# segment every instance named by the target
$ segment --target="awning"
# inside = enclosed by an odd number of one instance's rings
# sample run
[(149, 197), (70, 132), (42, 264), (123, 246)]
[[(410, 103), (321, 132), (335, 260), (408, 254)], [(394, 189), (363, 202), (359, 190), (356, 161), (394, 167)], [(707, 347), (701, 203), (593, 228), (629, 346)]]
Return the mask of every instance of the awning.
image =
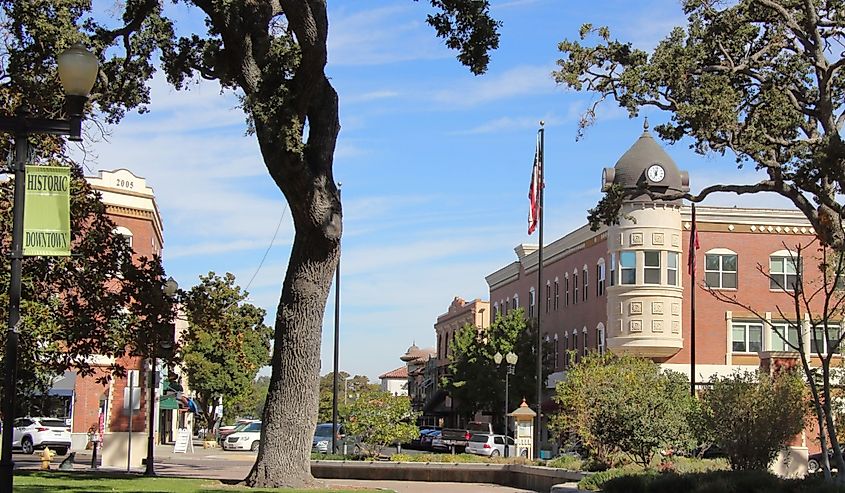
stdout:
[(47, 395), (72, 397), (74, 392), (76, 375), (77, 375), (75, 371), (66, 371), (63, 376), (55, 378), (52, 385), (47, 391)]
[(177, 399), (174, 397), (166, 396), (161, 398), (159, 406), (161, 410), (179, 410), (179, 405)]

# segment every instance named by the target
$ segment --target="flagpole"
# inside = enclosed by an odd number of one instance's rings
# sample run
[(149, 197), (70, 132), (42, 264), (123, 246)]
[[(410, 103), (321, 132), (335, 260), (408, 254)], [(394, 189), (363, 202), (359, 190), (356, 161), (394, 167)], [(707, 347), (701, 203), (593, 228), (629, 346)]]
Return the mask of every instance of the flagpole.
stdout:
[(689, 247), (690, 265), (689, 271), (690, 275), (690, 284), (691, 294), (690, 299), (691, 303), (690, 314), (690, 336), (691, 340), (690, 347), (690, 374), (691, 396), (695, 397), (696, 378), (695, 377), (696, 355), (696, 299), (695, 294), (696, 288), (695, 277), (696, 279), (695, 249), (697, 249), (697, 230), (695, 208), (695, 204), (692, 202), (692, 217), (690, 241)]
[(534, 445), (535, 458), (540, 459), (540, 438), (541, 434), (540, 430), (542, 421), (542, 393), (543, 389), (542, 372), (542, 346), (541, 315), (542, 311), (540, 302), (542, 289), (543, 273), (543, 211), (544, 189), (544, 123), (541, 119), (539, 133), (539, 169), (538, 214), (539, 227), (538, 270), (537, 288), (535, 296), (537, 311), (537, 338), (536, 342), (537, 354), (537, 365), (536, 369), (537, 383), (537, 394), (536, 398), (537, 402), (537, 421), (535, 429), (535, 447)]

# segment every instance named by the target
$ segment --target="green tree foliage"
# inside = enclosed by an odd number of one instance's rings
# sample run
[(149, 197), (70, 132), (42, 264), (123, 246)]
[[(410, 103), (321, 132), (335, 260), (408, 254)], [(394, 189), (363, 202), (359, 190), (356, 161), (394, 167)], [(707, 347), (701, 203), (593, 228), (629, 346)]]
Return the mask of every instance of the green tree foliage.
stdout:
[(762, 372), (737, 372), (728, 377), (711, 379), (711, 385), (700, 394), (703, 419), (715, 443), (726, 452), (733, 470), (766, 470), (779, 451), (789, 440), (802, 431), (809, 410), (805, 399), (806, 391), (804, 383), (795, 371), (783, 371), (774, 378)]
[[(536, 324), (524, 317), (524, 310), (520, 308), (497, 318), (486, 330), (467, 324), (457, 332), (449, 350), (450, 361), (449, 374), (444, 378), (443, 385), (454, 400), (457, 411), (468, 418), (477, 411), (493, 412), (499, 423), (504, 423), (504, 386), (506, 363), (498, 367), (492, 358), (498, 352), (503, 355), (513, 351), (518, 357), (514, 374), (509, 377), (509, 411), (515, 410), (524, 397), (536, 395)], [(544, 382), (551, 370), (552, 360), (551, 346), (545, 343), (543, 351), (544, 356), (543, 375)]]
[[(596, 106), (606, 99), (613, 99), (633, 117), (645, 106), (667, 111), (671, 120), (655, 128), (661, 137), (673, 143), (690, 136), (696, 152), (734, 153), (739, 165), (752, 164), (766, 176), (754, 184), (716, 184), (687, 197), (697, 202), (714, 192), (752, 193), (765, 192), (780, 194), (802, 211), (825, 244), (845, 250), (841, 195), (845, 181), (845, 148), (840, 135), (843, 122), (843, 67), (845, 63), (842, 50), (832, 48), (845, 43), (845, 1), (746, 0), (719, 2), (708, 0), (682, 0), (682, 6), (688, 18), (686, 26), (676, 28), (650, 53), (613, 38), (607, 28), (583, 25), (579, 39), (560, 42), (559, 70), (554, 74), (558, 82), (576, 90), (593, 92), (598, 98), (582, 119), (582, 128), (594, 122)], [(591, 213), (592, 224), (614, 221), (620, 204), (618, 195), (606, 197)]]
[[(370, 383), (368, 377), (361, 375), (351, 376), (346, 372), (340, 371), (338, 375), (338, 411), (341, 421), (346, 415), (346, 410), (348, 403), (357, 399), (360, 395), (373, 392), (380, 390), (379, 384)], [(332, 422), (333, 380), (334, 372), (330, 372), (320, 378), (320, 400), (318, 416), (318, 423)]]
[[(132, 262), (132, 251), (125, 239), (115, 231), (115, 225), (108, 217), (99, 196), (82, 176), (81, 169), (73, 165), (70, 194), (72, 250), (73, 255), (68, 257), (25, 257), (23, 261), (22, 305), (17, 388), (19, 393), (21, 411), (26, 413), (31, 398), (49, 388), (53, 378), (73, 368), (83, 375), (93, 375), (90, 355), (101, 355), (115, 358), (106, 376), (125, 373), (118, 359), (126, 355), (146, 355), (145, 349), (150, 335), (158, 337), (172, 327), (172, 303), (162, 294), (164, 275), (159, 258), (139, 258)], [(0, 184), (0, 231), (4, 251), (8, 252), (11, 246), (13, 184), (12, 180)], [(0, 319), (7, 320), (10, 263), (4, 262), (0, 271)], [(5, 330), (0, 335), (0, 344), (5, 340)]]
[(248, 294), (236, 285), (234, 275), (227, 273), (223, 278), (211, 271), (207, 276), (200, 276), (200, 283), (189, 290), (183, 297), (184, 305), (189, 324), (188, 330), (183, 336), (183, 366), (191, 389), (195, 392), (208, 428), (213, 430), (215, 422), (212, 412), (218, 396), (223, 398), (224, 409), (231, 406), (237, 410), (252, 399), (253, 386), (258, 370), (268, 362), (272, 329), (264, 324), (265, 310), (245, 302)]
[(595, 458), (609, 465), (611, 453), (618, 451), (628, 454), (640, 465), (647, 467), (659, 450), (686, 450), (692, 444), (688, 418), (692, 403), (687, 380), (682, 374), (670, 371), (663, 371), (651, 360), (630, 356), (602, 355), (592, 353), (568, 371), (566, 379), (557, 384), (555, 400), (561, 405), (561, 412), (554, 418), (557, 430), (576, 433)]
[(415, 424), (418, 413), (411, 412), (410, 399), (406, 396), (395, 396), (387, 392), (379, 390), (367, 390), (359, 395), (354, 401), (350, 401), (345, 409), (345, 418), (344, 423), (348, 434), (358, 437), (361, 441), (362, 452), (366, 455), (374, 456), (379, 454), (382, 447), (398, 443), (406, 443), (418, 436), (419, 430)]
[[(159, 66), (176, 89), (188, 88), (196, 78), (218, 81), (222, 89), (237, 93), (252, 134), (256, 137), (268, 173), (288, 201), (295, 226), (295, 237), (278, 305), (272, 359), (272, 374), (258, 459), (246, 482), (254, 486), (299, 486), (314, 482), (310, 472), (310, 440), (315, 426), (319, 401), (319, 359), (323, 312), (339, 254), (343, 212), (333, 174), (333, 158), (339, 130), (339, 97), (326, 74), (328, 27), (327, 0), (183, 0), (180, 12), (192, 12), (197, 17), (179, 28), (183, 36), (176, 36), (173, 21), (163, 14), (163, 0), (127, 0), (114, 5), (113, 16), (93, 13), (91, 0), (0, 0), (4, 22), (0, 23), (4, 42), (0, 48), (0, 106), (12, 114), (25, 98), (39, 116), (60, 112), (61, 92), (56, 75), (55, 55), (75, 42), (85, 42), (100, 59), (101, 73), (90, 100), (106, 123), (118, 123), (128, 110), (145, 111), (150, 97), (149, 82)], [(482, 74), (487, 68), (490, 50), (498, 47), (498, 23), (490, 17), (488, 0), (429, 0), (428, 23), (474, 74)], [(47, 137), (38, 143), (45, 152), (62, 152), (62, 141)], [(0, 135), (0, 148), (6, 148), (4, 137)]]

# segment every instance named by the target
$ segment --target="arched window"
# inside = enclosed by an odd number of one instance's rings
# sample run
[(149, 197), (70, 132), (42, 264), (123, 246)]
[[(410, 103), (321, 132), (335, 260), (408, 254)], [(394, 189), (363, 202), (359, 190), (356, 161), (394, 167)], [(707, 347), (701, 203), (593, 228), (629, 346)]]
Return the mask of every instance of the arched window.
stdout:
[(582, 300), (585, 301), (588, 299), (588, 269), (587, 265), (584, 265), (582, 270), (583, 284)]
[(557, 277), (556, 277), (554, 281), (554, 309), (556, 312), (559, 306), (559, 281)]
[(597, 347), (599, 354), (604, 355), (605, 351), (606, 344), (605, 339), (605, 329), (604, 324), (600, 322), (596, 329), (596, 333)]
[(515, 309), (519, 308), (519, 302), (518, 295), (519, 294), (515, 293), (512, 300), (512, 308)]
[(131, 249), (133, 246), (133, 233), (127, 228), (123, 226), (118, 226), (114, 228), (113, 232), (120, 235), (124, 237), (128, 245)]
[(528, 315), (529, 318), (533, 318), (535, 313), (536, 298), (536, 294), (533, 287), (529, 289)]
[(605, 287), (605, 262), (604, 257), (598, 260), (596, 267), (596, 277), (597, 281), (596, 284), (597, 296), (601, 297), (604, 293)]
[(573, 273), (573, 304), (577, 304), (579, 296), (578, 270), (576, 269)]
[(717, 248), (705, 251), (705, 266), (704, 270), (705, 282), (709, 288), (718, 289), (737, 289), (738, 260), (737, 253), (731, 250), (724, 248)]
[(544, 310), (547, 314), (549, 312), (551, 303), (551, 285), (550, 281), (547, 281), (546, 286), (546, 295), (544, 305)]
[(769, 259), (770, 267), (769, 273), (770, 279), (770, 289), (775, 290), (785, 290), (792, 291), (800, 284), (801, 268), (801, 259), (797, 253), (787, 250), (781, 250), (771, 254)]

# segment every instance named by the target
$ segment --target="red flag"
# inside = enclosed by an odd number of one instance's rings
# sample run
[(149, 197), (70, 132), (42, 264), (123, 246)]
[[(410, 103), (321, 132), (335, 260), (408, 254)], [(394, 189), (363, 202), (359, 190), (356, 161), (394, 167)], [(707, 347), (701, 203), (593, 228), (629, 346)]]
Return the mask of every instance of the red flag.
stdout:
[(528, 234), (531, 235), (535, 230), (539, 221), (540, 205), (539, 197), (540, 193), (540, 189), (545, 185), (542, 182), (542, 160), (540, 148), (540, 139), (538, 134), (537, 144), (535, 150), (535, 156), (531, 180), (528, 197), (529, 201), (528, 228)]
[(696, 266), (696, 255), (695, 251), (700, 248), (696, 222), (695, 204), (692, 204), (692, 214), (688, 260), (688, 272), (691, 277), (695, 278)]

